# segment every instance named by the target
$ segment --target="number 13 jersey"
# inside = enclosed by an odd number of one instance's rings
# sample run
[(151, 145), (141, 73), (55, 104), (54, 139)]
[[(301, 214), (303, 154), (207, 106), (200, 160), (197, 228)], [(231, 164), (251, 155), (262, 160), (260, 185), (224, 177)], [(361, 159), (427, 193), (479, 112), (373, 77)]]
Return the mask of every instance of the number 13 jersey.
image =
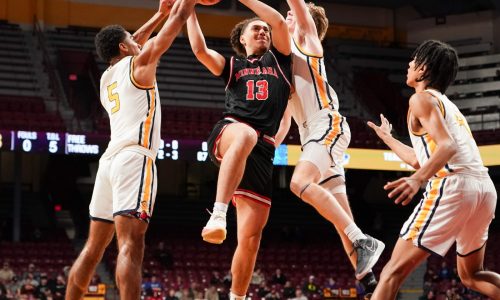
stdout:
[(286, 108), (290, 94), (291, 84), (291, 55), (287, 56), (272, 48), (261, 56), (250, 56), (246, 58), (232, 56), (231, 58), (226, 58), (226, 64), (220, 77), (224, 80), (226, 87), (225, 105), (226, 109), (224, 116), (229, 117), (233, 117), (239, 121), (246, 123), (258, 131), (271, 136), (275, 135), (279, 127), (280, 122)]
[(160, 100), (156, 83), (152, 86), (143, 86), (138, 84), (133, 77), (134, 57), (129, 56), (123, 58), (117, 63), (106, 70), (101, 77), (100, 86), (100, 97), (101, 103), (110, 117), (111, 138), (103, 157), (109, 157), (116, 154), (125, 148), (141, 153), (155, 159), (160, 143), (161, 113), (161, 107)]

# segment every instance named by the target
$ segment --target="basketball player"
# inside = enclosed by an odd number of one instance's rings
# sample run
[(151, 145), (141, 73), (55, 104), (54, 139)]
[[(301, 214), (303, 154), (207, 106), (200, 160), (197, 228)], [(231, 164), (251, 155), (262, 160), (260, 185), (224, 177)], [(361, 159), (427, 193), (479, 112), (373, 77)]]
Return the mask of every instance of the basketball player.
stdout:
[(381, 115), (381, 125), (368, 124), (384, 142), (405, 162), (417, 169), (413, 175), (385, 184), (384, 189), (391, 190), (388, 197), (396, 198), (395, 203), (405, 205), (409, 203), (422, 184), (426, 183), (426, 192), (410, 217), (403, 226), (391, 258), (384, 268), (378, 285), (371, 299), (395, 299), (398, 290), (405, 279), (416, 267), (432, 253), (443, 257), (456, 241), (458, 273), (463, 284), (469, 288), (478, 291), (492, 299), (500, 299), (500, 274), (483, 270), (483, 264), (489, 224), (494, 217), (497, 195), (493, 184), (481, 159), (479, 151), (465, 118), (455, 105), (444, 94), (449, 85), (454, 81), (458, 68), (457, 52), (449, 45), (440, 41), (430, 40), (422, 43), (413, 54), (413, 59), (409, 64), (406, 84), (415, 89), (415, 94), (409, 99), (408, 128), (413, 148), (406, 146), (391, 136), (391, 124)]
[(254, 267), (263, 229), (267, 221), (271, 204), (272, 176), (275, 145), (274, 138), (287, 105), (290, 92), (291, 72), (290, 41), (285, 20), (276, 10), (257, 0), (240, 0), (240, 2), (256, 13), (259, 17), (242, 21), (232, 30), (230, 41), (238, 56), (226, 57), (207, 47), (202, 33), (194, 13), (189, 18), (187, 24), (189, 38), (193, 51), (198, 59), (202, 63), (215, 75), (223, 79), (226, 85), (226, 110), (223, 119), (216, 124), (208, 139), (210, 156), (213, 162), (220, 166), (218, 179), (216, 201), (212, 215), (202, 232), (203, 239), (208, 242), (219, 244), (226, 238), (226, 212), (231, 198), (236, 207), (238, 244), (233, 259), (231, 269), (233, 278), (230, 295), (230, 299), (244, 299), (248, 288)]
[(298, 125), (303, 151), (293, 174), (290, 186), (293, 193), (316, 209), (321, 215), (335, 226), (341, 237), (346, 253), (353, 254), (354, 247), (356, 255), (349, 255), (352, 263), (356, 268), (355, 275), (363, 284), (367, 293), (372, 292), (376, 285), (376, 279), (371, 269), (378, 259), (385, 246), (382, 242), (363, 234), (354, 222), (347, 198), (342, 159), (350, 141), (350, 130), (345, 118), (339, 112), (339, 103), (337, 95), (328, 82), (324, 62), (322, 42), (328, 28), (328, 21), (324, 9), (311, 3), (306, 4), (303, 0), (287, 0), (290, 7), (286, 20), (292, 40), (293, 83), (295, 90), (276, 140), (280, 144), (289, 128), (292, 116)]
[[(100, 159), (93, 195), (89, 210), (91, 220), (90, 225), (89, 237), (82, 251), (70, 271), (65, 299), (82, 299), (85, 292), (105, 249), (112, 239), (116, 229), (119, 250), (116, 271), (116, 282), (119, 289), (121, 299), (139, 299), (141, 287), (141, 270), (144, 248), (144, 237), (153, 209), (157, 186), (155, 160), (160, 140), (161, 105), (155, 80), (156, 69), (161, 56), (167, 50), (189, 16), (195, 4), (195, 0), (177, 0), (173, 5), (165, 0), (161, 0), (158, 12), (133, 35), (126, 31), (120, 25), (112, 25), (105, 27), (96, 35), (95, 42), (98, 55), (111, 65), (101, 76), (100, 91), (100, 100), (110, 117), (111, 139), (107, 149)], [(166, 17), (170, 11), (170, 16), (161, 29), (156, 37), (149, 39), (152, 32)]]

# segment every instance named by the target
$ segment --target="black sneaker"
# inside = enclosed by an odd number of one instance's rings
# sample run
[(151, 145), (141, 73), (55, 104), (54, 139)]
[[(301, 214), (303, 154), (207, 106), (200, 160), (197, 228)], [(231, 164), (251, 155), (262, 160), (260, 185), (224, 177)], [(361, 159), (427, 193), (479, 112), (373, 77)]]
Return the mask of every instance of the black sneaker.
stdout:
[(355, 250), (357, 254), (357, 261), (355, 275), (358, 280), (364, 277), (372, 268), (378, 260), (381, 254), (385, 247), (384, 243), (366, 234), (367, 238), (365, 239), (356, 240), (353, 244)]
[(364, 293), (364, 298), (362, 299), (366, 300), (370, 299), (378, 283), (373, 272), (369, 271), (360, 281), (360, 282), (363, 287)]

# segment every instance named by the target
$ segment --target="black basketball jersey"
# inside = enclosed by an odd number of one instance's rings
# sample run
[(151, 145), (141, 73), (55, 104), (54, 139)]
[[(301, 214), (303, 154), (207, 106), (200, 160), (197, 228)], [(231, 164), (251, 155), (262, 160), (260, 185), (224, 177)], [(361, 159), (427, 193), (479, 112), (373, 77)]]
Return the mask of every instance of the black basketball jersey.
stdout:
[(263, 55), (259, 57), (251, 57), (245, 58), (232, 56), (226, 59), (226, 64), (222, 73), (220, 76), (224, 81), (226, 85), (226, 93), (225, 102), (226, 110), (223, 116), (230, 116), (248, 124), (258, 131), (271, 136), (275, 135), (279, 127), (280, 122), (286, 108), (290, 94), (291, 80), (291, 55), (286, 56), (274, 49), (268, 51)]

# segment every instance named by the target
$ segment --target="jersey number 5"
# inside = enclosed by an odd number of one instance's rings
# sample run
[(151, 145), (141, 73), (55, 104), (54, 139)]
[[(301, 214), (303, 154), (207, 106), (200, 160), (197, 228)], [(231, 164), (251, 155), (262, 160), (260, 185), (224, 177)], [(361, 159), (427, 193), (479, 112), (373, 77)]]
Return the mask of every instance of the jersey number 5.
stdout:
[[(247, 87), (246, 100), (254, 100), (256, 99), (262, 101), (267, 100), (268, 96), (268, 84), (267, 80), (259, 80), (254, 83), (254, 80), (249, 80), (245, 83)], [(255, 94), (255, 87), (257, 87), (257, 91)]]
[(111, 110), (111, 114), (113, 114), (118, 111), (120, 110), (120, 102), (118, 93), (114, 93), (113, 90), (117, 87), (117, 83), (116, 81), (111, 84), (112, 85), (107, 86), (108, 96), (108, 100), (111, 102), (115, 102), (115, 104), (112, 108)]

